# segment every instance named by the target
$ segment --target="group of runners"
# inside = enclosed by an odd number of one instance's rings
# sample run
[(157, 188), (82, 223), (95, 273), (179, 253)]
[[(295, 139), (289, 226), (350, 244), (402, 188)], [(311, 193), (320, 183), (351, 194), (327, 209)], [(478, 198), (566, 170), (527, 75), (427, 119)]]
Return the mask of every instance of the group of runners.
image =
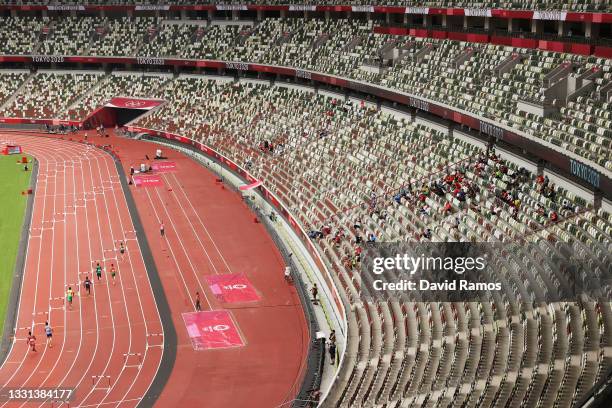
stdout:
[[(47, 340), (46, 344), (49, 348), (53, 347), (52, 338), (53, 333), (53, 329), (51, 327), (48, 322), (45, 322), (45, 333)], [(27, 339), (27, 343), (28, 347), (30, 347), (33, 352), (36, 352), (36, 339), (35, 334), (34, 336), (30, 330), (28, 333)]]
[[(65, 301), (68, 308), (72, 311), (73, 300), (76, 293), (70, 285), (65, 294)], [(36, 352), (36, 336), (29, 331), (26, 339), (28, 347), (30, 347), (33, 352)], [(45, 323), (45, 334), (47, 338), (47, 345), (52, 348), (52, 335), (53, 331), (47, 320)], [(87, 274), (83, 282), (83, 286), (88, 296), (90, 296), (93, 283)], [(94, 270), (98, 282), (102, 277), (103, 268), (100, 263), (100, 262), (96, 262)], [(115, 286), (117, 272), (114, 263), (110, 263), (110, 274), (113, 286)], [(118, 249), (122, 257), (125, 253), (125, 244), (120, 240)]]

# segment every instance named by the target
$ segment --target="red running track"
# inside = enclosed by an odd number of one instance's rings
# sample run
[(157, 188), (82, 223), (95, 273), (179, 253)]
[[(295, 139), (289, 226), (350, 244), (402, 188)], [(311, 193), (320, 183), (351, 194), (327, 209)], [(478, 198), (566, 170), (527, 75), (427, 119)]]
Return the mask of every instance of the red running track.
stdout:
[[(43, 137), (25, 136), (7, 132), (0, 135), (0, 140), (22, 145), (26, 153), (33, 155), (40, 162), (14, 341), (7, 359), (0, 368), (0, 385), (4, 387), (76, 387), (75, 399), (69, 407), (131, 407), (136, 405), (149, 388), (161, 361), (162, 349), (152, 343), (148, 346), (151, 336), (162, 334), (162, 326), (126, 202), (114, 162), (107, 153), (87, 145)], [(44, 323), (47, 319), (54, 330), (53, 347), (45, 346)], [(0, 406), (50, 406), (49, 402), (13, 402), (0, 402)], [(76, 291), (72, 309), (65, 307), (63, 300), (68, 285)], [(37, 340), (37, 352), (30, 351), (25, 340), (28, 330), (33, 330)], [(91, 296), (87, 296), (81, 284), (86, 273), (94, 280)], [(95, 283), (94, 266), (98, 260), (104, 268), (102, 280)], [(110, 263), (115, 265), (117, 272), (116, 285), (110, 284)], [(123, 256), (116, 250), (118, 239), (126, 242), (127, 250)]]
[[(284, 260), (263, 226), (254, 222), (254, 217), (238, 194), (222, 188), (216, 181), (216, 176), (199, 164), (181, 153), (147, 142), (113, 137), (97, 143), (110, 143), (118, 153), (128, 175), (130, 165), (136, 167), (145, 162), (145, 154), (153, 158), (158, 147), (177, 165), (175, 172), (159, 174), (163, 187), (131, 187), (161, 278), (170, 307), (178, 338), (176, 363), (169, 380), (158, 401), (158, 406), (203, 407), (276, 407), (291, 401), (299, 390), (304, 372), (309, 338), (302, 307), (294, 288), (284, 280)], [(195, 291), (202, 293), (202, 310), (229, 310), (246, 344), (241, 347), (194, 351), (181, 314), (194, 311)], [(215, 297), (208, 285), (207, 276), (228, 274), (243, 273), (257, 290), (261, 300), (248, 303), (226, 303)], [(164, 221), (165, 237), (160, 236), (160, 221)]]

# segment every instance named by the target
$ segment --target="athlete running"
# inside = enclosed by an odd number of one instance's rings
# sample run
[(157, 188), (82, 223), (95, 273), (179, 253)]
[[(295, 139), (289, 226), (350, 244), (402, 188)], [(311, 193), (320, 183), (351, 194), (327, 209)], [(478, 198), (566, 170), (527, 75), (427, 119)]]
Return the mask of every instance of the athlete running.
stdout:
[(116, 271), (114, 265), (115, 264), (111, 264), (111, 270), (110, 270), (113, 283), (113, 287), (115, 285)]
[(52, 340), (52, 335), (53, 331), (48, 322), (45, 322), (45, 331), (47, 339), (47, 344), (49, 348), (53, 347)]
[(86, 276), (84, 282), (84, 286), (88, 294), (88, 297), (91, 293), (91, 285), (92, 283), (88, 276)]
[(72, 304), (74, 293), (74, 292), (70, 286), (66, 292), (66, 300), (69, 306), (70, 310), (72, 310)]
[(36, 352), (35, 346), (36, 342), (36, 338), (32, 333), (30, 330), (28, 333), (27, 339), (27, 343), (30, 348), (31, 346), (31, 350), (34, 352)]
[(101, 267), (99, 262), (97, 262), (96, 267), (96, 273), (98, 281), (101, 279), (102, 273), (102, 267)]

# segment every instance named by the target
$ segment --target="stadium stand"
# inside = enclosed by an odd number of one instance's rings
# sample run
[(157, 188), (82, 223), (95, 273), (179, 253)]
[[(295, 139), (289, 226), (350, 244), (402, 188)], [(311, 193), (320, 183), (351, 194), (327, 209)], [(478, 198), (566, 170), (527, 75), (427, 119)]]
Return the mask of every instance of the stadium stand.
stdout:
[[(610, 5), (604, 0), (587, 1), (581, 0), (560, 2), (552, 0), (493, 1), (478, 2), (455, 0), (423, 0), (418, 2), (413, 2), (414, 6), (433, 7), (460, 8), (464, 7), (485, 8), (520, 9), (553, 10), (592, 11), (605, 11), (610, 10)], [(398, 0), (373, 1), (369, 0), (349, 0), (345, 1), (327, 0), (255, 0), (247, 2), (247, 4), (286, 5), (331, 5), (346, 4), (356, 6), (384, 5), (389, 6), (405, 6), (405, 2)], [(86, 4), (123, 5), (150, 5), (151, 1), (141, 0), (88, 0)], [(201, 4), (217, 4), (217, 2), (204, 0), (180, 0), (173, 3), (186, 5)], [(7, 4), (34, 4), (43, 5), (47, 3), (42, 0), (30, 0), (26, 1), (12, 0), (6, 0)], [(72, 5), (78, 3), (73, 0), (57, 0), (52, 3), (59, 5)], [(244, 2), (234, 0), (223, 3), (230, 5), (244, 4)]]
[[(52, 55), (71, 55), (76, 53), (85, 55), (171, 57), (267, 63), (300, 68), (351, 78), (427, 97), (499, 122), (573, 152), (610, 170), (612, 165), (606, 114), (607, 99), (598, 91), (609, 83), (612, 75), (610, 59), (492, 45), (479, 45), (462, 42), (372, 33), (372, 21), (350, 20), (315, 20), (267, 19), (253, 26), (235, 22), (220, 22), (207, 25), (197, 20), (181, 21), (139, 17), (103, 21), (89, 17), (54, 20), (28, 20), (28, 26), (48, 28), (47, 34), (39, 37), (30, 35), (32, 43), (8, 41), (0, 47), (1, 54), (27, 53), (30, 49)], [(601, 73), (591, 91), (579, 96), (570, 94), (561, 99), (553, 96), (546, 78), (563, 64), (573, 64), (572, 70), (580, 75), (595, 69)], [(535, 103), (540, 106), (558, 106), (559, 113), (546, 117), (525, 111), (519, 106), (522, 101)], [(586, 104), (599, 108), (593, 118), (581, 119), (574, 116), (576, 109), (569, 108), (568, 104)], [(10, 34), (20, 20), (8, 20), (8, 25), (0, 27), (0, 38), (15, 38)], [(510, 58), (518, 58), (518, 62), (508, 70), (499, 70)]]
[(231, 48), (235, 39), (239, 36), (242, 31), (242, 25), (237, 23), (233, 24), (213, 25), (207, 28), (196, 30), (191, 42), (187, 44), (185, 48), (178, 54), (182, 57), (196, 59), (200, 58), (207, 59), (221, 59), (225, 56), (225, 51)]
[[(545, 179), (538, 178), (515, 165), (427, 127), (320, 95), (261, 84), (226, 84), (217, 90), (226, 104), (207, 93), (199, 112), (222, 111), (195, 123), (198, 113), (183, 121), (175, 113), (190, 110), (184, 103), (197, 95), (186, 96), (186, 89), (211, 89), (212, 84), (201, 85), (196, 78), (184, 78), (182, 89), (168, 105), (134, 125), (177, 132), (203, 141), (247, 168), (287, 203), (308, 230), (322, 233), (312, 235), (328, 261), (349, 305), (349, 339), (346, 363), (329, 399), (340, 406), (370, 406), (387, 403), (395, 407), (409, 403), (433, 405), (461, 401), (471, 406), (522, 405), (569, 406), (583, 395), (609, 369), (612, 361), (606, 345), (611, 312), (609, 303), (534, 305), (514, 299), (499, 299), (497, 303), (436, 304), (370, 303), (361, 301), (357, 242), (365, 242), (372, 233), (380, 241), (412, 240), (513, 242), (524, 238), (546, 251), (554, 251), (557, 239), (570, 242), (577, 251), (609, 258), (610, 215), (592, 208), (584, 200)], [(530, 259), (507, 265), (509, 275), (524, 269), (542, 272), (536, 265), (537, 253)], [(446, 187), (448, 178), (461, 179), (459, 191)], [(559, 276), (540, 277), (550, 284), (558, 284)], [(594, 270), (606, 268), (605, 259), (593, 263)]]
[[(168, 103), (133, 122), (134, 126), (179, 134), (206, 143), (260, 178), (286, 204), (310, 235), (331, 271), (348, 315), (348, 342), (344, 360), (327, 400), (328, 406), (353, 407), (455, 406), (534, 407), (571, 407), (612, 369), (612, 311), (610, 303), (590, 300), (547, 304), (532, 301), (527, 292), (562, 285), (564, 277), (543, 265), (538, 251), (563, 257), (558, 243), (564, 242), (588, 261), (594, 277), (604, 275), (612, 262), (612, 216), (549, 177), (532, 173), (493, 150), (486, 150), (432, 126), (407, 119), (405, 115), (314, 90), (250, 79), (238, 81), (199, 75), (53, 73), (0, 72), (0, 116), (82, 120), (110, 97), (125, 95), (163, 99)], [(343, 76), (426, 97), (516, 128), (612, 170), (610, 97), (601, 92), (612, 80), (610, 59), (492, 45), (374, 33), (372, 20), (342, 20), (267, 19), (259, 23), (183, 21), (139, 17), (118, 19), (68, 18), (56, 21), (10, 17), (0, 27), (0, 54), (66, 54), (198, 58), (276, 64)], [(504, 267), (508, 280), (516, 283), (516, 297), (499, 297), (491, 302), (411, 302), (407, 299), (379, 302), (364, 300), (359, 255), (364, 242), (383, 241), (530, 243), (539, 250), (514, 256)], [(569, 62), (577, 74), (599, 72), (588, 92), (558, 103), (558, 113), (545, 118), (523, 110), (522, 102), (555, 103), (547, 93), (549, 73)], [(515, 2), (422, 1), (418, 6), (493, 7), (583, 10), (610, 10), (605, 1), (563, 3), (535, 0)]]
[(44, 118), (51, 119), (56, 117), (61, 111), (69, 106), (77, 97), (91, 88), (97, 81), (100, 76), (97, 72), (86, 73), (38, 72), (37, 74), (29, 77), (19, 88), (8, 104), (4, 105), (0, 115), (7, 117), (32, 118)]
[(41, 36), (37, 45), (34, 49), (38, 53), (44, 55), (88, 55), (91, 42), (91, 36), (97, 26), (101, 25), (102, 20), (98, 18), (65, 17), (60, 19), (47, 20), (42, 29)]
[(28, 72), (0, 71), (0, 106), (8, 102), (11, 97), (12, 97), (19, 87), (28, 78), (29, 74)]
[(140, 49), (148, 43), (155, 36), (159, 19), (151, 17), (121, 17), (123, 18), (109, 20), (103, 25), (99, 27), (99, 34), (91, 42), (90, 55), (108, 55), (115, 56), (138, 55)]
[(0, 17), (0, 41), (2, 53), (6, 55), (33, 54), (33, 46), (37, 43), (39, 35), (43, 35), (43, 27), (46, 21), (37, 19), (20, 17)]

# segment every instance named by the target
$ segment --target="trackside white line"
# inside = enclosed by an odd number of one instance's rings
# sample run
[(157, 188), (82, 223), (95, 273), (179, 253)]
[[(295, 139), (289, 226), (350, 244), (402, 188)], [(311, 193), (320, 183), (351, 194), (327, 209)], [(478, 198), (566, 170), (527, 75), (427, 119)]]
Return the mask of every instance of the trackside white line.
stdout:
[[(169, 250), (178, 272), (180, 276), (184, 286), (185, 291), (195, 310), (195, 301), (192, 296), (191, 291), (186, 282), (181, 267), (180, 267), (172, 247), (169, 242), (165, 245)], [(158, 223), (162, 221), (161, 220), (157, 212), (155, 205), (147, 188), (143, 186), (143, 188), (146, 193), (149, 200), (149, 203), (153, 211)], [(198, 279), (198, 284), (206, 302), (212, 311), (212, 306), (201, 284)], [(171, 222), (170, 226), (170, 230), (178, 237), (177, 231), (174, 228), (173, 224)], [(194, 270), (193, 265), (190, 263), (192, 270)], [(165, 239), (168, 239), (167, 234)], [(163, 207), (163, 200), (162, 205)]]
[[(66, 265), (66, 237), (67, 221), (63, 223), (64, 232), (63, 247), (64, 251), (63, 264), (64, 265), (63, 272), (63, 279), (61, 289), (63, 291), (66, 285), (66, 272), (67, 274)], [(45, 361), (45, 356), (49, 347), (45, 347), (44, 352), (34, 368), (28, 377), (23, 383), (26, 385), (38, 370), (42, 362)], [(60, 196), (63, 198), (64, 208), (66, 204), (66, 178), (64, 174), (62, 177), (64, 194), (55, 196), (54, 204)], [(55, 152), (57, 158), (63, 158), (68, 149), (64, 150), (53, 150), (50, 145), (47, 150)], [(54, 270), (52, 269), (51, 270), (49, 281), (49, 290), (50, 296), (52, 296), (53, 290)], [(49, 264), (53, 269), (53, 262), (55, 249), (53, 245), (52, 250), (52, 259)], [(62, 341), (59, 356), (61, 356), (66, 341)], [(66, 307), (64, 307), (63, 315), (64, 319), (64, 323), (66, 323)], [(64, 324), (63, 331), (64, 329), (64, 339), (66, 335), (67, 324)], [(61, 359), (61, 357), (55, 359), (54, 368)], [(51, 325), (51, 320), (50, 309), (47, 317)], [(25, 401), (21, 406), (26, 405)], [(80, 332), (82, 332), (82, 327), (80, 327)], [(43, 382), (48, 378), (49, 374)]]
[[(37, 267), (36, 283), (33, 304), (32, 309), (33, 311), (32, 316), (36, 312), (37, 306), (39, 287), (38, 283), (40, 274), (40, 261), (42, 249), (42, 238), (39, 243), (39, 249)], [(21, 368), (26, 360), (29, 352), (30, 352), (28, 347), (21, 361), (19, 364), (18, 368), (14, 370), (9, 378), (4, 385), (5, 387), (16, 375), (21, 373)], [(55, 227), (52, 231), (51, 244), (51, 261), (50, 263), (52, 266), (54, 254)], [(54, 184), (54, 192), (57, 191), (57, 179), (55, 179)], [(55, 198), (53, 201), (53, 214), (55, 214)], [(32, 332), (34, 329), (34, 318), (32, 318)], [(4, 406), (10, 401), (5, 401), (0, 407)], [(42, 354), (41, 358), (44, 358), (46, 347)], [(46, 208), (46, 199), (45, 201), (44, 210)], [(49, 169), (49, 165), (47, 163), (47, 170)], [(43, 218), (44, 216), (44, 211), (43, 209)]]
[[(106, 375), (110, 363), (113, 359), (113, 351), (114, 353), (117, 338), (115, 317), (115, 313), (113, 306), (112, 296), (110, 290), (110, 283), (105, 275), (106, 282), (105, 283), (111, 322), (112, 334), (112, 339), (111, 350), (109, 356), (102, 356), (106, 361), (102, 372), (96, 372), (96, 375)], [(109, 223), (101, 224), (100, 213), (97, 200), (93, 200), (97, 223), (98, 241), (100, 258), (103, 258), (105, 243), (102, 233), (104, 226), (108, 225), (111, 229), (111, 244), (113, 240), (112, 227)], [(100, 170), (99, 161), (100, 156), (96, 153), (95, 160), (97, 171), (98, 180), (101, 181), (102, 177)], [(82, 377), (76, 385), (77, 389), (81, 385), (85, 377), (90, 371), (91, 363), (88, 370), (84, 372)], [(88, 166), (90, 170), (92, 185), (95, 185), (93, 178), (94, 172), (92, 168), (92, 161), (88, 161)], [(93, 391), (93, 388), (83, 397), (82, 402), (86, 401)], [(132, 330), (129, 325), (129, 346), (131, 346)], [(128, 324), (130, 323), (129, 316), (126, 309)], [(108, 213), (108, 208), (106, 208), (107, 216), (107, 221), (109, 220)], [(94, 287), (97, 287), (97, 282), (94, 282)], [(105, 271), (108, 269), (104, 263)], [(100, 331), (97, 336), (101, 336)], [(90, 363), (94, 360), (92, 357)]]
[[(79, 345), (75, 354), (76, 358), (74, 358), (70, 366), (65, 372), (64, 376), (58, 384), (63, 384), (73, 370), (76, 363), (79, 359), (79, 355), (83, 337), (82, 329), (83, 313), (83, 296), (79, 296), (79, 314), (81, 321), (81, 328)], [(98, 314), (98, 300), (94, 293), (93, 300), (93, 304), (96, 327), (95, 345), (92, 355), (96, 355), (99, 345), (100, 330)], [(94, 260), (92, 254), (93, 254), (90, 237), (89, 218), (87, 215), (87, 210), (85, 210), (85, 217), (87, 234), (86, 238), (88, 249), (88, 256), (85, 263), (90, 270), (92, 263)], [(79, 272), (81, 269), (78, 248), (79, 237), (78, 232), (78, 221), (75, 221), (75, 228), (77, 232), (77, 275), (77, 283), (80, 279)], [(81, 187), (85, 190), (85, 171), (84, 167), (81, 167)], [(93, 357), (87, 360), (90, 362), (85, 372), (86, 374), (93, 363)], [(73, 182), (75, 182), (75, 195), (76, 193), (76, 184), (73, 171)], [(53, 374), (54, 366), (49, 375)], [(40, 406), (45, 405), (44, 401)], [(81, 288), (79, 286), (79, 294)], [(85, 151), (87, 154), (87, 149)]]
[[(130, 274), (134, 282), (134, 287), (136, 290), (136, 297), (138, 301), (139, 310), (142, 317), (145, 332), (144, 341), (144, 353), (141, 353), (142, 360), (140, 366), (144, 366), (147, 357), (148, 349), (146, 346), (146, 338), (149, 331), (140, 295), (139, 286), (135, 276), (136, 272), (131, 260), (131, 255), (128, 253), (129, 264), (131, 273)], [(124, 225), (121, 216), (120, 208), (117, 202), (117, 194), (119, 193), (123, 194), (123, 191), (120, 186), (118, 189), (113, 191), (113, 199), (121, 231), (125, 231)], [(127, 366), (127, 360), (126, 358), (120, 373), (117, 377), (112, 385), (112, 387), (119, 382)], [(124, 394), (122, 399), (124, 399), (140, 376), (135, 374), (129, 388)], [(114, 163), (109, 155), (109, 160), (105, 160), (104, 162), (108, 176), (110, 177), (111, 171), (109, 168), (109, 162), (112, 161), (113, 167), (114, 170)], [(124, 290), (122, 290), (122, 294), (127, 313), (127, 301)], [(109, 397), (110, 393), (109, 393), (99, 402), (102, 403)], [(123, 286), (123, 274), (119, 277), (121, 280), (120, 285)], [(127, 207), (127, 202), (125, 207), (129, 215), (129, 210)], [(128, 353), (132, 350), (130, 342), (130, 348), (128, 349)], [(130, 222), (129, 227), (133, 228), (133, 224)], [(144, 269), (144, 259), (142, 259), (143, 263), (142, 265)], [(104, 203), (109, 203), (106, 199)]]
[[(232, 269), (229, 265), (221, 250), (218, 247), (215, 240), (212, 237), (208, 229), (202, 220), (185, 191), (176, 177), (174, 173), (172, 175), (181, 192), (185, 198), (206, 234), (224, 263), (227, 269), (231, 273), (233, 273)], [(181, 200), (177, 200), (182, 209), (182, 205), (180, 204)]]

